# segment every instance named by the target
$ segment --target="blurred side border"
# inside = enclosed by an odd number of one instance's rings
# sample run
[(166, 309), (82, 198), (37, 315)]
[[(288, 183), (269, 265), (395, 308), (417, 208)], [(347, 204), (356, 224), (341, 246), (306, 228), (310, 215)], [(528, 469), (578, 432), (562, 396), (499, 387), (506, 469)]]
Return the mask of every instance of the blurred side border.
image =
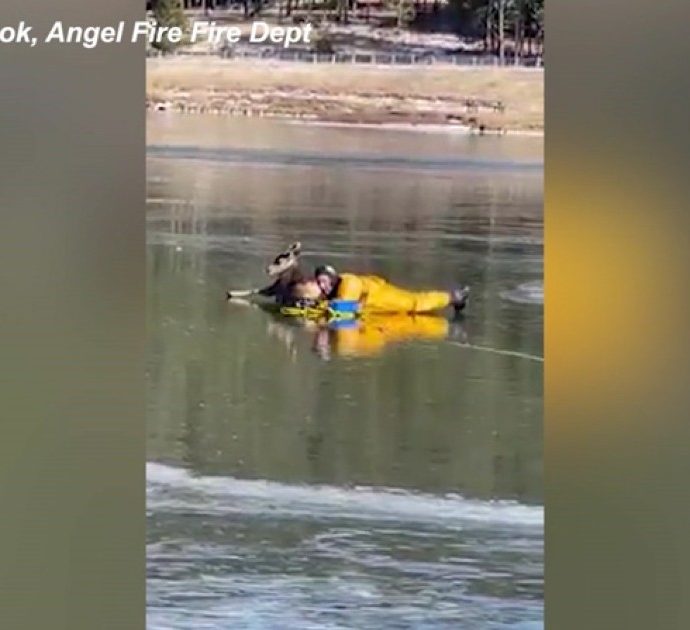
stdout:
[[(2, 203), (0, 234), (0, 393), (1, 406), (0, 479), (0, 627), (68, 629), (145, 628), (144, 277), (145, 130), (144, 125), (145, 46), (125, 44), (87, 48), (50, 43), (35, 46), (0, 44), (2, 93), (0, 100), (0, 196)], [(22, 20), (33, 27), (35, 35), (46, 34), (54, 21), (83, 26), (144, 19), (144, 4), (137, 0), (98, 4), (77, 0), (51, 2), (6, 0), (0, 7), (0, 26), (15, 26)]]
[(545, 337), (546, 627), (561, 629), (604, 628), (690, 628), (687, 546), (688, 421), (690, 408), (687, 314), (689, 303), (688, 206), (687, 41), (688, 4), (677, 1), (654, 3), (585, 0), (577, 3), (554, 0), (547, 4), (546, 123), (545, 163), (546, 277)]

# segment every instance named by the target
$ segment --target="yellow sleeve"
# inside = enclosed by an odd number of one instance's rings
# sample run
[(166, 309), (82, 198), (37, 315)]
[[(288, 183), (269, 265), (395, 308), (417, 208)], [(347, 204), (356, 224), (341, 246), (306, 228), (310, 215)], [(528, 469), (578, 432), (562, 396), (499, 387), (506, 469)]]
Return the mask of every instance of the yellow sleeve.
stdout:
[(338, 287), (337, 295), (338, 299), (360, 301), (363, 290), (363, 285), (362, 281), (358, 276), (351, 274), (342, 274), (340, 280)]

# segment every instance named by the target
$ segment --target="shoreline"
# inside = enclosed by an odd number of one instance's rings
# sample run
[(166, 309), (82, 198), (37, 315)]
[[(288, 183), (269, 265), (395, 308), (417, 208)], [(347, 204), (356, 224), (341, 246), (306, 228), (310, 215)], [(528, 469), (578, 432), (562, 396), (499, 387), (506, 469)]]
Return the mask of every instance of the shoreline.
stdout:
[(507, 129), (499, 131), (487, 130), (481, 132), (473, 127), (456, 124), (408, 123), (382, 123), (376, 124), (364, 123), (333, 122), (318, 120), (286, 120), (290, 124), (304, 124), (312, 126), (318, 126), (342, 128), (366, 128), (374, 130), (393, 131), (406, 131), (426, 133), (455, 133), (461, 135), (505, 135), (527, 137), (544, 138), (544, 130), (515, 130)]
[(543, 73), (507, 68), (407, 68), (327, 66), (288, 62), (180, 59), (147, 59), (146, 92), (146, 109), (150, 112), (169, 112), (240, 117), (261, 117), (284, 120), (297, 124), (491, 135), (543, 136)]
[[(500, 129), (501, 130), (486, 129), (482, 131), (473, 127), (456, 124), (451, 124), (383, 122), (378, 123), (356, 122), (344, 122), (315, 119), (289, 117), (276, 115), (265, 114), (257, 117), (278, 121), (293, 125), (304, 125), (314, 127), (367, 129), (374, 131), (401, 131), (431, 134), (435, 133), (446, 134), (469, 135), (502, 136), (537, 138), (544, 138), (544, 130)], [(150, 113), (185, 115), (215, 115), (214, 112), (196, 111), (188, 112), (148, 109)], [(225, 113), (220, 115), (236, 118), (251, 117), (238, 114)]]

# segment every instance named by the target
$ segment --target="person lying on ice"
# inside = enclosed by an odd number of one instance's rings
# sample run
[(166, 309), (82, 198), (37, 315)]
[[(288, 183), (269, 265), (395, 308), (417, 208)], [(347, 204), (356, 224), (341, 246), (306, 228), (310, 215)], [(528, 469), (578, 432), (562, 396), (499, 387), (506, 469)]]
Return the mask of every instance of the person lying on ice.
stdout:
[(349, 273), (339, 274), (331, 265), (322, 265), (315, 269), (315, 279), (326, 299), (335, 299), (357, 301), (360, 305), (360, 309), (370, 312), (389, 313), (428, 313), (452, 306), (457, 314), (465, 308), (470, 294), (467, 286), (449, 291), (429, 291), (419, 292), (406, 290), (392, 285), (382, 278), (371, 275), (357, 275)]

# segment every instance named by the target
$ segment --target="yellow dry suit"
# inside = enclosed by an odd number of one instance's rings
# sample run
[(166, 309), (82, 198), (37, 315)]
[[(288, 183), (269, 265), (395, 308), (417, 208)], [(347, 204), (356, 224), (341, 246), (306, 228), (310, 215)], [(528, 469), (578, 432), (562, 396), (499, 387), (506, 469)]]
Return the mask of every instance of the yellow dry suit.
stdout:
[(369, 275), (358, 275), (347, 273), (342, 273), (336, 292), (337, 299), (358, 301), (361, 305), (361, 310), (367, 313), (428, 313), (445, 308), (450, 304), (451, 295), (447, 292), (439, 291), (426, 291), (422, 292), (410, 291), (396, 287), (380, 277)]

